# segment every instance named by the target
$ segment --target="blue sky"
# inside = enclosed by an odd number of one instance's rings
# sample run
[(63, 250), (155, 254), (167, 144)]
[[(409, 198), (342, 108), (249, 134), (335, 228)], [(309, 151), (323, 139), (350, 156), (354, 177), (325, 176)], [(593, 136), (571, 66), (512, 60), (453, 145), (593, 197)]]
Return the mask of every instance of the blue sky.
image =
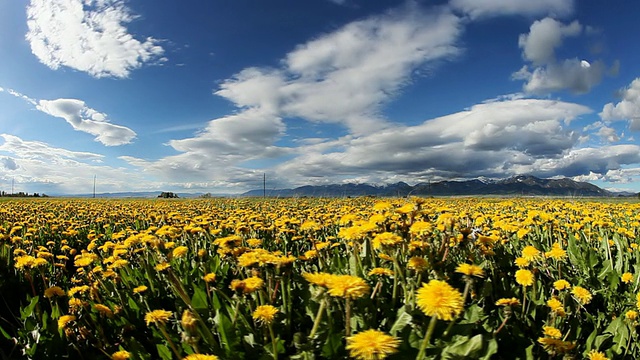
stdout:
[(159, 191), (237, 193), (260, 187), (265, 173), (269, 188), (348, 182), (380, 184), (404, 181), (408, 183), (480, 177), (501, 178), (525, 173), (542, 177), (569, 177), (612, 189), (640, 190), (640, 48), (634, 44), (635, 15), (640, 13), (639, 1), (500, 0), (398, 1), (387, 0), (157, 1), (88, 0), (0, 1), (0, 190), (19, 191), (64, 194), (91, 193), (95, 175), (98, 192)]

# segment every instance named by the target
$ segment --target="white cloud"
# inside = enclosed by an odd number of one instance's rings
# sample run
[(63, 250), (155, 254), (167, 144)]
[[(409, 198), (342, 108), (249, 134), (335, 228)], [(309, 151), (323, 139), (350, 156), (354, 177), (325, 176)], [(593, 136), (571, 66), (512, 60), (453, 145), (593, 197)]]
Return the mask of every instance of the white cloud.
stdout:
[(568, 25), (565, 25), (549, 17), (536, 21), (531, 25), (529, 34), (520, 34), (518, 43), (519, 47), (523, 49), (523, 56), (535, 65), (541, 65), (555, 61), (555, 49), (561, 45), (564, 37), (577, 36), (582, 32), (582, 27), (577, 20)]
[(597, 135), (601, 137), (602, 140), (609, 143), (618, 142), (620, 139), (615, 129), (607, 126), (603, 126), (598, 130)]
[(109, 123), (106, 115), (86, 106), (84, 101), (76, 99), (57, 99), (55, 100), (40, 100), (37, 106), (37, 109), (49, 115), (65, 119), (75, 130), (84, 132), (96, 136), (95, 140), (107, 146), (116, 146), (131, 143), (136, 136), (134, 131), (126, 127)]
[(572, 14), (574, 9), (574, 0), (538, 0), (534, 1), (526, 0), (451, 0), (450, 4), (453, 8), (463, 12), (473, 18), (488, 17), (502, 15), (517, 15), (534, 16), (545, 15), (564, 16)]
[(376, 133), (357, 137), (349, 136), (327, 144), (314, 144), (296, 149), (299, 156), (277, 167), (276, 172), (284, 174), (293, 182), (304, 183), (310, 178), (316, 178), (341, 176), (382, 179), (401, 175), (415, 180), (432, 178), (436, 176), (446, 177), (501, 176), (509, 174), (515, 166), (532, 166), (540, 159), (561, 158), (576, 145), (579, 139), (578, 134), (566, 127), (574, 118), (592, 112), (589, 108), (575, 104), (557, 101), (533, 99), (496, 100), (476, 105), (469, 110), (426, 121), (416, 126), (390, 128)]
[(378, 114), (380, 107), (400, 91), (401, 87), (411, 80), (412, 73), (416, 68), (455, 56), (460, 52), (455, 44), (462, 30), (461, 20), (443, 8), (434, 8), (428, 13), (413, 4), (404, 8), (351, 23), (332, 33), (321, 36), (298, 47), (287, 55), (279, 69), (248, 68), (222, 83), (216, 94), (232, 101), (239, 107), (260, 107), (287, 117), (300, 117), (308, 121), (324, 122), (345, 124), (351, 131), (358, 133), (371, 132), (385, 126), (385, 122)]
[(523, 90), (528, 93), (537, 94), (543, 94), (556, 91), (567, 90), (578, 94), (587, 93), (595, 86), (600, 83), (607, 70), (602, 60), (591, 63), (587, 60), (575, 58), (560, 61), (556, 59), (555, 50), (562, 45), (564, 38), (581, 35), (584, 27), (576, 21), (565, 25), (549, 17), (532, 23), (529, 33), (520, 35), (518, 46), (523, 49), (523, 58), (533, 64), (532, 70), (526, 65), (512, 75), (513, 80), (525, 80)]
[(36, 141), (26, 141), (16, 136), (7, 134), (0, 134), (0, 138), (2, 138), (3, 142), (0, 146), (0, 151), (11, 153), (22, 159), (39, 159), (43, 161), (52, 161), (56, 159), (64, 159), (91, 160), (96, 161), (102, 159), (103, 155), (87, 152), (80, 152), (70, 151), (65, 149), (52, 147), (45, 143)]
[(136, 18), (125, 5), (123, 0), (32, 0), (27, 8), (27, 22), (29, 30), (26, 37), (31, 46), (32, 53), (44, 64), (54, 70), (64, 66), (85, 72), (95, 77), (127, 77), (131, 71), (147, 63), (160, 60), (164, 51), (157, 40), (150, 37), (138, 41), (124, 26)]
[(612, 103), (608, 103), (604, 106), (600, 116), (604, 121), (627, 120), (629, 121), (630, 130), (640, 130), (640, 78), (636, 78), (630, 85), (621, 92), (622, 100), (616, 104)]

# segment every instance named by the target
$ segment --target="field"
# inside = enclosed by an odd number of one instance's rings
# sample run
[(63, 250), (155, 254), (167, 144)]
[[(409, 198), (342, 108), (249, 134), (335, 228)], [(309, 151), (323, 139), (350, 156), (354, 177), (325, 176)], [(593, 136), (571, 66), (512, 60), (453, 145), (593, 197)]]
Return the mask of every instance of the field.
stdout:
[(8, 200), (0, 202), (0, 317), (2, 358), (155, 359), (345, 359), (546, 359), (639, 359), (638, 329), (640, 256), (637, 242), (640, 223), (640, 206), (636, 203), (530, 199), (386, 199), (332, 199), (65, 200), (57, 199)]

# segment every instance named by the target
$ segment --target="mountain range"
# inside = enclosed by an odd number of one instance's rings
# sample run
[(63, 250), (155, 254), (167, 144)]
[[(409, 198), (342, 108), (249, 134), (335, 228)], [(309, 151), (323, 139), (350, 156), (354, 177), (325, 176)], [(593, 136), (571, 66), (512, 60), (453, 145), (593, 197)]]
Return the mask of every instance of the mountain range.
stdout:
[[(302, 196), (315, 197), (377, 196), (395, 196), (399, 197), (411, 195), (420, 196), (449, 196), (472, 195), (523, 196), (547, 196), (598, 197), (633, 196), (637, 194), (627, 192), (621, 193), (608, 191), (590, 183), (575, 181), (569, 178), (547, 179), (526, 175), (519, 175), (504, 179), (488, 179), (484, 178), (468, 180), (453, 181), (423, 182), (412, 186), (403, 182), (379, 186), (367, 184), (337, 184), (313, 186), (309, 185), (298, 187), (292, 189), (266, 190), (266, 196), (273, 197), (298, 197)], [(263, 196), (264, 189), (257, 189), (246, 192), (241, 196)]]

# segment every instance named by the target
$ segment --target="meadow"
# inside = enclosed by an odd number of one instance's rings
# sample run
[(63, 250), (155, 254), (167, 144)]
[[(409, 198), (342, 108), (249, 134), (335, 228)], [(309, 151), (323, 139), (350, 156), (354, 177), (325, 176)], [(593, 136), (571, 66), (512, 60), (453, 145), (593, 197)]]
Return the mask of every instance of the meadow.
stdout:
[(640, 225), (640, 204), (621, 201), (542, 199), (419, 198), (397, 199), (356, 198), (352, 199), (198, 199), (191, 200), (13, 199), (0, 202), (0, 356), (4, 359), (22, 358), (131, 359), (608, 359), (637, 359), (640, 355), (637, 330), (640, 307), (638, 229)]

